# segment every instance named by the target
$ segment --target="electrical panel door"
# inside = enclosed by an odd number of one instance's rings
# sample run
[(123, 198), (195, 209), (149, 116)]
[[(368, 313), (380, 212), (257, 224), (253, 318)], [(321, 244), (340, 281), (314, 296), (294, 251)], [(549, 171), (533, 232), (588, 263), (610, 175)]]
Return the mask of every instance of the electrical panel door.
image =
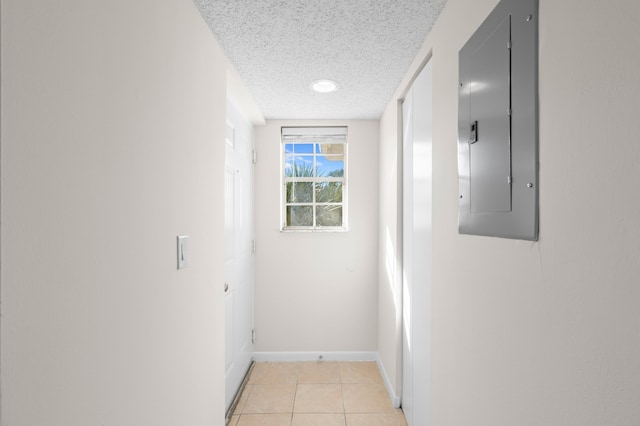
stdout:
[(537, 85), (537, 0), (502, 0), (459, 52), (459, 132), (458, 143), (459, 187), (459, 233), (531, 240), (536, 240), (538, 235), (538, 218)]
[(469, 165), (471, 192), (470, 206), (472, 214), (507, 212), (511, 211), (511, 188), (510, 109), (510, 51), (508, 47), (510, 39), (510, 20), (508, 15), (492, 34), (472, 52), (468, 71), (469, 79), (465, 89), (469, 92), (469, 101), (470, 133), (474, 131), (473, 140), (469, 140)]

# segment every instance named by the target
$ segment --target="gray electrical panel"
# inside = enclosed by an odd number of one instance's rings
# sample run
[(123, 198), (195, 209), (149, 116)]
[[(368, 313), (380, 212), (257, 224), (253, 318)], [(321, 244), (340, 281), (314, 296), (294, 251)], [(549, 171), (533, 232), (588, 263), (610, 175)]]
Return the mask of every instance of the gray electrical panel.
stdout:
[(538, 103), (537, 72), (538, 0), (502, 0), (459, 52), (459, 111), (458, 140), (459, 200), (459, 233), (529, 240), (538, 239)]

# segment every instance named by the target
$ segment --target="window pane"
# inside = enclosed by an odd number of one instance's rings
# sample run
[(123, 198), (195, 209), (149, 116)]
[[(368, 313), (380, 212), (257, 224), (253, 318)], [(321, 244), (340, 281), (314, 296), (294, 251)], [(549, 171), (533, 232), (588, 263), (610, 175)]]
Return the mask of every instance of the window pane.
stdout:
[(286, 185), (286, 203), (309, 203), (313, 201), (313, 182), (288, 182)]
[(293, 165), (294, 157), (286, 154), (285, 159), (284, 166), (285, 176), (289, 177), (292, 176)]
[(326, 156), (322, 156), (318, 155), (317, 160), (318, 176), (331, 177), (344, 177), (344, 156), (342, 155), (337, 156), (333, 155)]
[(316, 206), (316, 220), (317, 226), (342, 226), (342, 206), (336, 206), (333, 205), (329, 206)]
[(285, 153), (292, 153), (294, 152), (293, 148), (293, 144), (285, 144)]
[(286, 213), (287, 211), (286, 226), (313, 226), (313, 210), (312, 206), (287, 206)]
[(313, 177), (314, 175), (313, 156), (297, 156), (287, 155), (285, 158), (285, 177)]
[(342, 202), (342, 182), (318, 182), (316, 185), (316, 202), (335, 203)]
[(312, 144), (295, 144), (294, 147), (294, 152), (296, 153), (313, 154), (314, 150), (314, 144), (310, 143)]
[(330, 142), (326, 144), (317, 144), (316, 149), (316, 153), (327, 155), (335, 155), (344, 154), (345, 150), (345, 145), (342, 143), (337, 144), (335, 143), (331, 144)]

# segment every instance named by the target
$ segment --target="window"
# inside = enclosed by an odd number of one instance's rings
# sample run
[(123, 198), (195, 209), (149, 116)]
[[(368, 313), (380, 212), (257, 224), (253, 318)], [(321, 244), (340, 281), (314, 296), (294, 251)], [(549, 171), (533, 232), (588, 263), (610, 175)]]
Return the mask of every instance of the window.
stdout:
[(346, 230), (346, 183), (347, 127), (304, 127), (298, 128), (282, 127), (282, 136), (283, 167), (282, 168), (283, 230)]

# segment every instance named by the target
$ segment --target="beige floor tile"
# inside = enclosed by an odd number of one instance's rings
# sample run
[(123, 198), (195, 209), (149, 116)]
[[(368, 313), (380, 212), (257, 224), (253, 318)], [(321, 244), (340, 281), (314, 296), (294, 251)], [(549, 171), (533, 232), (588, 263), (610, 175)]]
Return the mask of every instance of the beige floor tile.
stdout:
[(298, 380), (298, 371), (299, 363), (280, 362), (268, 363), (269, 362), (262, 363), (256, 363), (248, 383), (253, 384), (295, 384)]
[(304, 414), (294, 413), (292, 422), (290, 426), (345, 426), (345, 418), (344, 414)]
[(345, 412), (348, 413), (394, 413), (394, 409), (384, 385), (375, 383), (373, 384), (342, 384)]
[(241, 396), (229, 426), (407, 426), (402, 410), (394, 410), (375, 362), (334, 363), (330, 362), (306, 362), (304, 363), (255, 363), (249, 382)]
[(340, 371), (342, 383), (382, 383), (383, 381), (376, 362), (342, 362), (340, 365)]
[(343, 413), (344, 409), (340, 384), (299, 384), (297, 387), (294, 409), (294, 413)]
[(253, 388), (253, 385), (246, 385), (245, 388), (242, 393), (234, 410), (233, 414), (235, 415), (237, 414), (241, 414), (243, 410), (247, 400), (250, 393)]
[(259, 376), (260, 372), (264, 363), (260, 362), (255, 362), (252, 369), (247, 382), (248, 384), (252, 384), (254, 383), (257, 376)]
[(385, 414), (346, 414), (346, 426), (406, 426), (407, 424), (404, 415), (401, 413)]
[(237, 426), (291, 426), (291, 414), (244, 414), (240, 416)]
[(274, 385), (254, 385), (248, 397), (242, 413), (292, 413), (296, 384), (276, 384)]
[(298, 371), (298, 383), (340, 383), (340, 367), (339, 363), (331, 362), (305, 362), (300, 364)]

